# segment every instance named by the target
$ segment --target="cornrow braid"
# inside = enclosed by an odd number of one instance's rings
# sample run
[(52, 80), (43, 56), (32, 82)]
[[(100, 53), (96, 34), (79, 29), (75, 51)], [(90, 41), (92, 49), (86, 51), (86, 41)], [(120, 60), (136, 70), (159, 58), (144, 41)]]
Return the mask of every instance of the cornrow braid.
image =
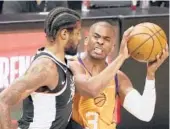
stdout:
[(71, 9), (62, 7), (58, 7), (53, 9), (52, 9), (46, 18), (45, 23), (44, 30), (46, 34), (47, 38), (48, 37), (54, 38), (52, 39), (55, 40), (55, 37), (57, 33), (61, 28), (65, 28), (69, 30), (73, 30), (73, 29), (75, 26), (77, 21), (80, 21), (80, 15), (75, 11)]

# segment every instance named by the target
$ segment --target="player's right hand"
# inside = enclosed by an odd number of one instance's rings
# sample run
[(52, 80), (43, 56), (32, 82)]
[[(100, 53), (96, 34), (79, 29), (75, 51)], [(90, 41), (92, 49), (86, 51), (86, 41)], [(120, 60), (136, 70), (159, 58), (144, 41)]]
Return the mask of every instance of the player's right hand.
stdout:
[(154, 79), (155, 77), (155, 73), (157, 70), (163, 63), (168, 57), (169, 55), (169, 48), (167, 43), (165, 50), (164, 48), (162, 55), (161, 53), (161, 55), (157, 55), (157, 57), (156, 61), (150, 62), (147, 63), (147, 78), (150, 79)]
[(125, 60), (126, 59), (129, 58), (130, 55), (129, 54), (127, 46), (127, 43), (130, 37), (130, 33), (132, 32), (134, 27), (133, 26), (129, 28), (124, 32), (122, 39), (119, 52), (119, 55), (123, 56)]

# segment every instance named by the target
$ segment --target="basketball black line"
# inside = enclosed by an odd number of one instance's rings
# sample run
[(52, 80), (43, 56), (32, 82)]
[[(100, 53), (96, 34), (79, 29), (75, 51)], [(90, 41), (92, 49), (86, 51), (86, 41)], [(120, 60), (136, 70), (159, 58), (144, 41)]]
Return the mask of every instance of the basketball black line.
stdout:
[[(134, 36), (143, 34), (151, 36), (147, 39), (145, 40), (149, 41), (147, 40), (152, 36), (150, 34), (146, 33), (137, 33), (139, 34), (135, 34), (129, 37), (134, 37)], [(131, 54), (137, 49), (133, 50), (130, 54)], [(144, 42), (145, 42), (145, 41), (144, 40)], [(143, 44), (142, 43), (142, 45), (143, 45)], [(138, 45), (138, 47), (139, 47), (139, 46)]]
[(159, 31), (155, 33), (148, 38), (141, 44), (137, 47), (136, 48), (133, 52), (129, 53), (132, 54), (145, 43), (151, 38), (154, 39), (152, 38), (156, 33), (160, 32)]
[[(164, 38), (163, 34), (162, 36), (161, 33), (158, 34), (166, 41), (167, 40), (165, 36)], [(154, 24), (153, 25), (153, 27), (155, 28), (156, 32), (157, 30)], [(162, 31), (163, 31), (163, 30), (162, 29)]]
[[(150, 38), (152, 38), (153, 44), (149, 55), (148, 58), (144, 59), (147, 60), (148, 60), (152, 54), (154, 46), (155, 45), (154, 42), (153, 36)], [(143, 24), (139, 26), (142, 26), (148, 29), (153, 33), (154, 33), (152, 29), (151, 29), (146, 26), (143, 26), (146, 24)], [(156, 30), (155, 28), (156, 32), (158, 31)], [(154, 36), (158, 37), (156, 35)], [(152, 23), (152, 25), (153, 25), (153, 24)], [(157, 39), (158, 39), (159, 38), (157, 38)], [(161, 47), (162, 47), (162, 46), (161, 45)]]
[[(163, 29), (160, 29), (160, 30), (153, 34), (151, 37), (153, 41), (153, 43), (151, 51), (148, 57), (149, 58), (144, 59), (147, 60), (150, 58), (150, 57), (153, 51), (154, 45), (153, 35), (154, 36), (156, 36), (158, 40), (161, 47), (162, 49), (162, 44), (161, 46), (159, 38), (155, 35), (158, 33), (159, 35), (159, 32)], [(135, 58), (136, 55), (138, 54), (134, 55)]]
[(106, 95), (103, 93), (100, 94), (103, 95), (106, 100)]
[(146, 33), (139, 33), (129, 36), (132, 37), (138, 35), (143, 34), (151, 36), (150, 34)]
[[(143, 25), (143, 27), (147, 28), (149, 30), (153, 33), (156, 34), (158, 32), (157, 30), (156, 33), (152, 32), (154, 31), (148, 27)], [(156, 37), (158, 40), (161, 47), (161, 49), (163, 49), (162, 44), (161, 44), (159, 39), (156, 35)], [(161, 28), (159, 31), (160, 33), (160, 30), (162, 30)]]
[[(97, 102), (94, 102), (96, 106), (99, 106), (98, 104), (102, 102), (102, 103), (103, 104), (99, 104), (102, 106), (104, 105), (106, 101), (104, 100), (106, 99), (103, 99)], [(105, 101), (103, 102), (101, 101)]]
[[(149, 59), (153, 51), (154, 43), (153, 36), (157, 36), (154, 34), (160, 33), (158, 32), (162, 30), (160, 30), (158, 31), (151, 36), (153, 43), (152, 48), (150, 52), (149, 57), (145, 59), (145, 60)], [(136, 57), (136, 56), (138, 53), (133, 56)], [(148, 40), (147, 39), (147, 41), (148, 41)], [(146, 42), (146, 41), (145, 40), (145, 42)], [(140, 48), (140, 47), (139, 46), (139, 48)]]
[(154, 41), (153, 37), (151, 37), (153, 42), (153, 44), (149, 55), (148, 58), (144, 59), (147, 60), (150, 58), (150, 57), (153, 51), (154, 45)]
[(106, 98), (102, 96), (98, 96), (100, 97), (93, 98), (95, 99), (102, 98)]
[[(153, 33), (154, 33), (153, 30), (148, 27), (143, 25), (143, 27), (147, 28), (148, 29)], [(161, 47), (161, 49), (163, 49), (162, 45), (158, 37), (156, 35), (156, 37), (158, 40)], [(154, 28), (156, 27), (154, 25), (154, 24), (152, 24)], [(157, 32), (158, 32), (157, 28), (156, 30), (155, 28), (156, 31)], [(163, 29), (161, 29), (158, 31), (161, 32), (159, 31)], [(160, 36), (160, 33), (157, 34), (159, 34)], [(142, 26), (142, 25), (141, 24), (141, 26)], [(161, 37), (162, 37), (163, 36), (161, 36)]]
[(106, 98), (106, 95), (104, 93), (100, 93), (100, 96), (95, 97), (94, 99), (103, 98), (107, 99)]
[[(99, 103), (102, 101), (105, 101), (105, 99), (103, 98), (102, 98), (98, 100), (99, 101), (95, 100), (95, 103)], [(96, 102), (96, 101), (97, 101), (98, 102)]]
[[(152, 36), (150, 37), (152, 40), (152, 42), (153, 44), (149, 55), (145, 60), (149, 59), (152, 53), (154, 45), (154, 41)], [(136, 57), (136, 56), (138, 53), (133, 56)], [(148, 41), (148, 40), (147, 39), (147, 41)], [(145, 40), (145, 42), (146, 42), (146, 41)]]
[(100, 95), (104, 95), (105, 97), (105, 94), (104, 93), (100, 93)]

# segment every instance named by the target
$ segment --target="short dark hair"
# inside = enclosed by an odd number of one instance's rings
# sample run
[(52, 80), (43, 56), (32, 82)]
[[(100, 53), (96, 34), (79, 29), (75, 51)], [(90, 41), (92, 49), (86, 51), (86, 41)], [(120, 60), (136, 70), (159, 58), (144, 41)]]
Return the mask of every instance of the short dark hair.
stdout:
[(55, 40), (55, 37), (57, 33), (60, 29), (65, 28), (69, 30), (73, 30), (76, 26), (75, 26), (78, 20), (79, 22), (80, 20), (80, 15), (75, 11), (71, 9), (63, 7), (58, 7), (56, 8), (55, 8), (51, 10), (46, 18), (44, 28), (44, 32), (45, 30), (46, 36), (49, 38), (53, 38), (51, 39)]

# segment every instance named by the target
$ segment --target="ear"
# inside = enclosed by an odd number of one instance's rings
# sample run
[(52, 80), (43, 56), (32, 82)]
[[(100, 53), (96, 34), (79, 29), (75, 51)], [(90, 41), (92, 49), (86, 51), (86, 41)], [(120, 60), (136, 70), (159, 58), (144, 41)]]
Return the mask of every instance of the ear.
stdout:
[(60, 36), (63, 40), (67, 40), (69, 36), (69, 31), (68, 33), (67, 29), (62, 29), (60, 32)]
[(87, 46), (88, 44), (89, 37), (87, 36), (86, 36), (84, 41), (84, 45)]

